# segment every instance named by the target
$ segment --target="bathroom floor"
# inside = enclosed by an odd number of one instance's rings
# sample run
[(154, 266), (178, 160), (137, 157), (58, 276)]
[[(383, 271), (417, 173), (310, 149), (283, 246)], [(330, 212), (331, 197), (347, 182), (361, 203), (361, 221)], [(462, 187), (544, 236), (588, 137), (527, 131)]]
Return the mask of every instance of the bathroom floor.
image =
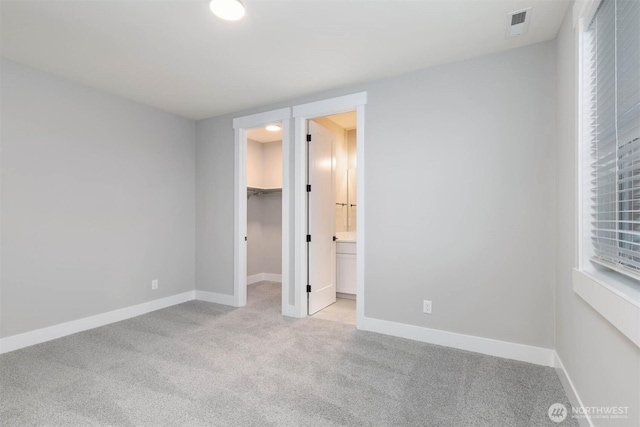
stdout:
[(356, 300), (353, 299), (337, 298), (335, 303), (318, 312), (312, 316), (314, 318), (339, 322), (352, 325), (356, 325)]

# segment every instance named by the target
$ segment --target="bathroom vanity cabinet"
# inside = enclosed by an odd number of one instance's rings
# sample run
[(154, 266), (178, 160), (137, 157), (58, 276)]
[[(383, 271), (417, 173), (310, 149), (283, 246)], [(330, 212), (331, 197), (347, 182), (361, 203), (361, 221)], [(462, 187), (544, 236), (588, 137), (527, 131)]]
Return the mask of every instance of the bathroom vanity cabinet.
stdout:
[(336, 270), (337, 278), (336, 282), (337, 286), (337, 292), (347, 294), (356, 294), (356, 242), (344, 242), (338, 241), (336, 248)]

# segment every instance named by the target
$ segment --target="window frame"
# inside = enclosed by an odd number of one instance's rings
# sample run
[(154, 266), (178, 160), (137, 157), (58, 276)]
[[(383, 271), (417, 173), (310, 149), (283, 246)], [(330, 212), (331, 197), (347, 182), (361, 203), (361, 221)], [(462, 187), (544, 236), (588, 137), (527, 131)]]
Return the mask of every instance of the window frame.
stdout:
[(584, 35), (602, 0), (578, 0), (574, 3), (573, 18), (577, 52), (576, 77), (576, 144), (577, 148), (576, 167), (578, 173), (577, 186), (577, 268), (574, 268), (572, 278), (574, 291), (593, 308), (617, 328), (640, 348), (640, 280), (624, 270), (592, 261), (594, 253), (592, 241), (591, 206), (590, 193), (592, 188), (591, 179), (591, 166), (592, 158), (584, 125), (584, 76), (583, 63)]

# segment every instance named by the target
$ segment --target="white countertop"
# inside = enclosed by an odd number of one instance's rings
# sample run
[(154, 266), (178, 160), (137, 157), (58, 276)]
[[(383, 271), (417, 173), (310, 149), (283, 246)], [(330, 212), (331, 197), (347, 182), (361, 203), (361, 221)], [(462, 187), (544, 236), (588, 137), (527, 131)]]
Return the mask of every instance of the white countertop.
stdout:
[(356, 232), (338, 232), (337, 231), (336, 236), (339, 242), (350, 243), (356, 243)]

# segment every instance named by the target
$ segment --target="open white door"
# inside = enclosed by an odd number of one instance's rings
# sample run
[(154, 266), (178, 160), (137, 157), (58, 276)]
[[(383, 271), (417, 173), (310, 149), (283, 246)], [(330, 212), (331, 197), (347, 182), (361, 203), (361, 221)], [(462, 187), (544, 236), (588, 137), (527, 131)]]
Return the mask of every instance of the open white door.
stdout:
[(334, 163), (333, 158), (334, 138), (331, 132), (313, 121), (309, 121), (309, 133), (312, 139), (308, 144), (308, 182), (311, 186), (311, 191), (307, 193), (308, 197), (308, 234), (312, 240), (308, 243), (308, 272), (310, 289), (308, 314), (313, 314), (336, 301), (336, 284), (335, 263), (336, 257), (334, 237)]

